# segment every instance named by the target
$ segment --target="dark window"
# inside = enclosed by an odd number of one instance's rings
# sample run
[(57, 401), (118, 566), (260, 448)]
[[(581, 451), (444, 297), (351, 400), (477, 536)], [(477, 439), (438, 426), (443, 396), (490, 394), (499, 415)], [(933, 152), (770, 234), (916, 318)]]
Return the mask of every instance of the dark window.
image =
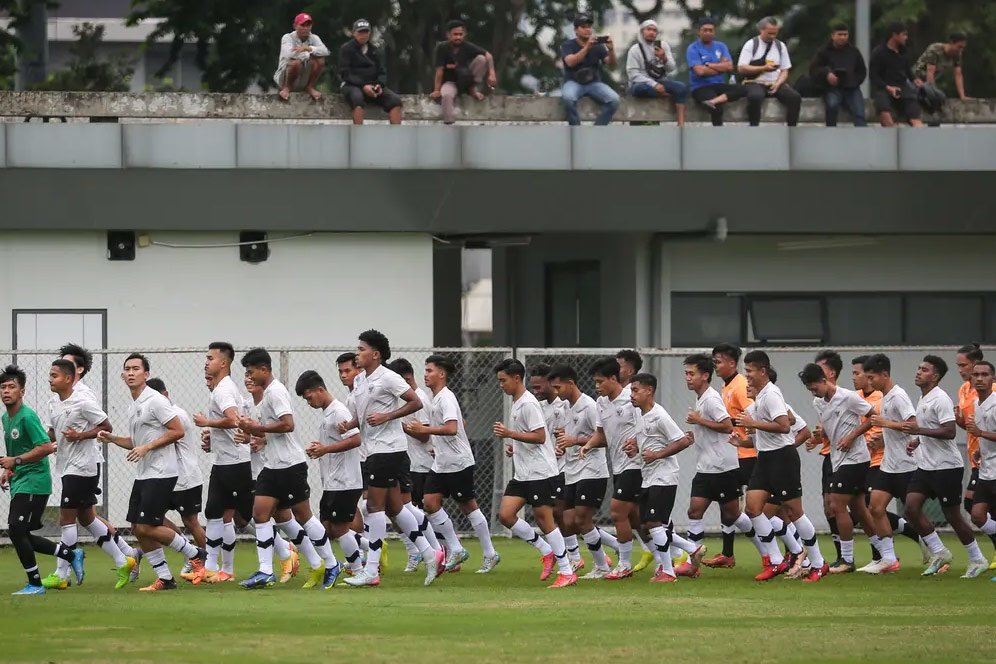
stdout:
[(996, 294), (991, 294), (986, 297), (985, 310), (985, 333), (984, 340), (988, 343), (996, 343)]
[(911, 295), (906, 298), (905, 326), (906, 332), (905, 342), (912, 344), (961, 344), (981, 339), (983, 334), (982, 315), (982, 298), (978, 295), (968, 295), (936, 293)]
[(556, 347), (600, 347), (601, 306), (600, 301), (600, 267), (597, 261), (553, 263), (546, 265), (546, 345)]
[(821, 297), (758, 297), (754, 296), (749, 299), (749, 314), (753, 338), (763, 342), (822, 342), (826, 336), (824, 318), (824, 307)]
[(832, 295), (827, 297), (828, 339), (827, 343), (838, 345), (853, 345), (876, 344), (890, 345), (903, 343), (902, 316), (902, 296), (897, 294), (893, 295), (859, 295)]
[(671, 298), (671, 345), (677, 347), (687, 347), (710, 346), (724, 342), (740, 343), (742, 339), (742, 300), (741, 296), (685, 294), (673, 294)]

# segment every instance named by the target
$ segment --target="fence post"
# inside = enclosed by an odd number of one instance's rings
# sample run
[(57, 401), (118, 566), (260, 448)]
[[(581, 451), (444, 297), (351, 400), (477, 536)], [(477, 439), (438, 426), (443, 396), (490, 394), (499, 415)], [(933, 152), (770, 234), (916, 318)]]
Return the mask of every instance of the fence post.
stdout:
[(289, 351), (285, 350), (281, 350), (279, 353), (280, 362), (279, 379), (285, 386), (289, 386)]

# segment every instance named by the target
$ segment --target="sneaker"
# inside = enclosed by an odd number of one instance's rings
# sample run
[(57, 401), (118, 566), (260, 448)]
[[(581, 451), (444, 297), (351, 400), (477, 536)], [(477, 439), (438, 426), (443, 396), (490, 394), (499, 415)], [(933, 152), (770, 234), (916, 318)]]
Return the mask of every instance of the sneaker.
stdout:
[(711, 568), (735, 568), (735, 557), (731, 556), (726, 556), (722, 554), (718, 554), (710, 558), (702, 561), (702, 564)]
[(323, 582), (325, 571), (324, 563), (317, 568), (311, 569), (309, 572), (308, 578), (302, 586), (303, 589), (309, 589), (318, 586)]
[(978, 577), (984, 572), (988, 571), (989, 567), (989, 563), (984, 560), (980, 562), (976, 562), (970, 561), (966, 571), (960, 578), (965, 579), (970, 579)]
[(249, 577), (238, 584), (243, 588), (249, 590), (273, 587), (276, 583), (276, 577), (272, 574), (266, 574), (258, 571)]
[(297, 550), (293, 543), (289, 543), (290, 551), (290, 556), (285, 560), (281, 560), (281, 573), (278, 581), (283, 584), (288, 582), (298, 574), (300, 566), (300, 558)]
[(331, 590), (335, 585), (343, 570), (342, 565), (337, 563), (334, 567), (325, 569), (322, 582), (322, 588), (325, 590)]
[(416, 571), (421, 563), (422, 559), (420, 555), (416, 554), (410, 554), (408, 557), (407, 563), (404, 569), (403, 568), (403, 573), (412, 573)]
[(570, 574), (558, 574), (553, 584), (549, 585), (548, 588), (562, 588), (572, 586), (577, 583), (577, 576), (572, 573)]
[(787, 563), (784, 560), (777, 564), (769, 564), (762, 572), (755, 576), (755, 581), (767, 581), (787, 571), (788, 567)]
[(389, 571), (388, 554), (388, 540), (385, 538), (382, 542), (381, 553), (379, 561), (379, 574), (385, 574)]
[(215, 572), (205, 577), (204, 582), (211, 584), (215, 584), (233, 581), (235, 577), (222, 569), (221, 571)]
[(829, 572), (832, 574), (842, 574), (855, 572), (856, 568), (854, 563), (841, 560), (832, 566), (829, 566)]
[(14, 595), (44, 595), (46, 591), (45, 587), (41, 585), (36, 586), (28, 583), (20, 590), (11, 594)]
[(551, 576), (555, 563), (555, 557), (552, 552), (541, 557), (542, 569), (540, 577), (540, 581), (545, 581)]
[(189, 574), (193, 571), (192, 564), (191, 560), (187, 560), (181, 569), (180, 575), (182, 579), (186, 577), (183, 575)]
[(682, 549), (678, 549), (678, 554), (676, 555), (673, 553), (674, 549), (672, 546), (672, 563), (675, 565), (690, 561), (690, 557), (688, 553)]
[(942, 574), (948, 571), (953, 557), (951, 553), (948, 549), (944, 549), (940, 554), (932, 556), (928, 562), (928, 567), (920, 574), (923, 576), (929, 576)]
[(364, 570), (343, 581), (351, 587), (359, 587), (366, 586), (375, 587), (380, 585), (380, 576), (371, 576)]
[(424, 560), (426, 569), (426, 574), (424, 583), (425, 587), (431, 585), (439, 575), (445, 571), (445, 556), (442, 549), (432, 551), (428, 560)]
[(644, 551), (641, 555), (640, 559), (632, 569), (633, 573), (639, 572), (650, 566), (655, 560), (652, 552), (648, 551)]
[(698, 546), (696, 550), (690, 554), (690, 561), (691, 566), (697, 569), (701, 564), (702, 560), (704, 556), (707, 551), (707, 546), (704, 544)]
[(830, 569), (828, 565), (825, 563), (821, 568), (812, 568), (808, 575), (802, 581), (808, 583), (817, 582), (829, 573)]
[(994, 555), (987, 569), (991, 571), (996, 570), (996, 555)]
[(478, 574), (486, 574), (491, 572), (499, 564), (501, 559), (499, 554), (497, 552), (492, 556), (484, 556), (481, 566), (476, 572)]
[(789, 569), (785, 574), (795, 573), (789, 578), (798, 578), (803, 567), (804, 562), (807, 560), (807, 555), (804, 549), (803, 551), (797, 554), (791, 554), (791, 564), (789, 565)]
[(700, 574), (700, 568), (693, 565), (689, 562), (681, 564), (674, 568), (675, 575), (692, 578), (697, 578)]
[(445, 562), (445, 572), (452, 572), (460, 568), (461, 564), (469, 559), (469, 553), (465, 548), (451, 553), (450, 553)]
[(138, 580), (141, 566), (141, 562), (144, 556), (144, 552), (139, 548), (134, 549), (136, 555), (134, 556), (135, 564), (130, 573), (128, 582), (133, 583)]
[(578, 572), (580, 570), (585, 568), (585, 563), (584, 559), (579, 557), (578, 559), (571, 561), (571, 566), (574, 573)]
[(842, 557), (838, 557), (836, 560), (827, 563), (831, 571), (835, 567), (840, 566), (846, 564)]
[(193, 558), (188, 561), (190, 563), (192, 576), (191, 583), (194, 585), (198, 585), (203, 582), (206, 578), (207, 571), (204, 563), (204, 559), (200, 558)]
[(159, 578), (157, 578), (153, 583), (148, 586), (140, 588), (140, 592), (153, 592), (175, 590), (178, 588), (175, 579), (164, 580)]
[(655, 583), (673, 583), (677, 581), (676, 576), (665, 572), (661, 569), (658, 569), (655, 575), (650, 580), (650, 582)]
[(42, 587), (46, 589), (57, 590), (66, 590), (71, 584), (68, 578), (64, 579), (54, 572), (53, 573), (43, 578), (41, 582)]
[(77, 546), (73, 551), (73, 558), (70, 562), (71, 567), (75, 576), (77, 585), (82, 585), (85, 575), (84, 563), (85, 553), (83, 549)]
[(132, 570), (137, 567), (137, 563), (135, 559), (131, 557), (126, 557), (126, 561), (124, 565), (116, 569), (117, 580), (114, 587), (116, 591), (125, 587), (129, 583)]
[(882, 574), (887, 574), (899, 572), (901, 568), (900, 563), (898, 559), (889, 563), (883, 565), (879, 573)]
[(580, 579), (587, 580), (597, 580), (606, 578), (611, 572), (610, 568), (607, 567), (603, 568), (596, 566)]
[(635, 571), (631, 568), (625, 567), (620, 564), (604, 577), (607, 580), (619, 580), (631, 577)]
[(883, 567), (891, 564), (882, 559), (875, 561), (873, 561), (862, 567), (855, 570), (860, 573), (873, 574), (880, 574)]
[(793, 567), (787, 570), (784, 574), (784, 578), (793, 580), (802, 579), (809, 575), (811, 568), (811, 566), (801, 563), (797, 567)]

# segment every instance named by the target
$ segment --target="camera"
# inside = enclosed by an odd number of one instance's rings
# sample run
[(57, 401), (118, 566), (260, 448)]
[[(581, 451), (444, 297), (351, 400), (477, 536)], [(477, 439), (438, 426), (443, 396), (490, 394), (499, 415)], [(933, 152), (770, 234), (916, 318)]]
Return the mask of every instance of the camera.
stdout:
[(607, 44), (610, 38), (609, 36), (597, 36), (596, 39), (596, 44)]

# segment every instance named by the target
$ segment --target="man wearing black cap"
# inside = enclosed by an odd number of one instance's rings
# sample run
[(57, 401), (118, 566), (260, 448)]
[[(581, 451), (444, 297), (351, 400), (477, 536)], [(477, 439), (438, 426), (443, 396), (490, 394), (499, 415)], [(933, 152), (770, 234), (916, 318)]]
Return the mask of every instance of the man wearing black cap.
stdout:
[(882, 126), (890, 127), (895, 125), (895, 116), (903, 115), (912, 127), (925, 126), (921, 119), (921, 110), (917, 98), (917, 87), (922, 86), (922, 81), (914, 77), (907, 53), (908, 29), (901, 23), (894, 23), (889, 26), (887, 41), (874, 49), (870, 55), (869, 70), (869, 77), (872, 87), (872, 98)]
[(352, 38), (341, 46), (339, 57), (339, 72), (342, 83), (341, 91), (345, 99), (351, 105), (353, 124), (363, 125), (365, 114), (365, 107), (368, 101), (378, 105), (387, 112), (391, 124), (400, 124), (402, 117), (402, 102), (401, 97), (386, 87), (386, 69), (382, 54), (370, 43), (371, 29), (370, 23), (365, 19), (357, 19), (352, 26)]
[(601, 67), (603, 62), (614, 67), (617, 61), (611, 37), (607, 37), (601, 42), (593, 34), (591, 17), (582, 13), (574, 19), (575, 39), (569, 40), (562, 45), (561, 52), (565, 81), (562, 88), (562, 97), (569, 125), (580, 125), (580, 120), (577, 110), (577, 104), (581, 97), (589, 96), (603, 107), (594, 124), (600, 126), (609, 124), (619, 105), (619, 95), (610, 87), (601, 80)]
[(447, 40), (437, 45), (435, 55), (435, 72), (434, 87), (431, 97), (441, 101), (444, 124), (453, 124), (455, 120), (454, 100), (459, 93), (467, 93), (477, 100), (483, 100), (485, 94), (478, 88), (485, 80), (490, 89), (497, 87), (497, 77), (492, 54), (485, 49), (466, 40), (466, 24), (461, 19), (453, 19), (446, 24)]

